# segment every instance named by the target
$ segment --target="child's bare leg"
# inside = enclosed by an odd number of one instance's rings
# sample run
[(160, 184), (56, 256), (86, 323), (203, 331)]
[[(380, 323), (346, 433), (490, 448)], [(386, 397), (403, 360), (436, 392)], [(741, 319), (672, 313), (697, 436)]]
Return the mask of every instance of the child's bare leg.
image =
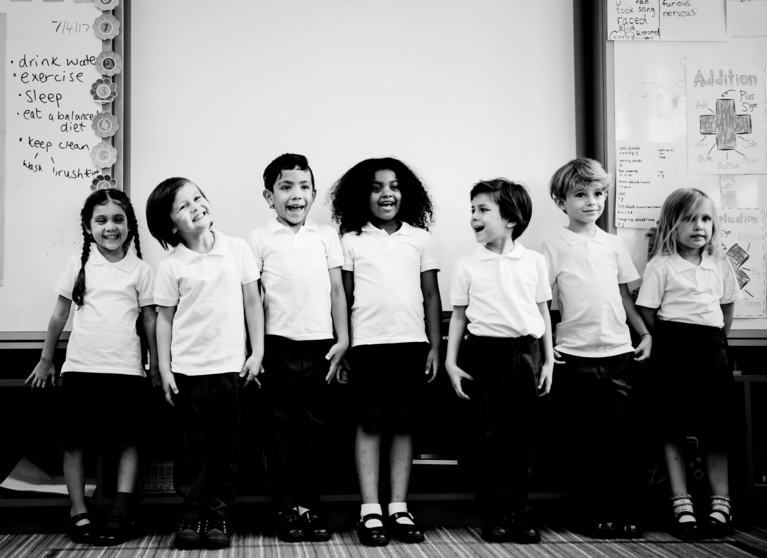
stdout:
[(139, 454), (136, 445), (130, 445), (123, 448), (119, 458), (117, 480), (117, 491), (125, 493), (134, 493), (138, 475)]
[(412, 456), (413, 452), (412, 439), (412, 433), (409, 431), (401, 431), (392, 433), (392, 438), (390, 456), (390, 468), (391, 502), (406, 502), (407, 495), (412, 465)]
[(678, 495), (687, 494), (686, 474), (683, 456), (680, 448), (680, 444), (676, 441), (667, 441), (664, 446), (665, 459), (669, 476), (672, 495)]
[(358, 423), (355, 444), (355, 459), (363, 504), (374, 504), (379, 502), (378, 490), (381, 435), (381, 422), (367, 419)]
[(704, 456), (711, 492), (713, 495), (724, 496), (729, 496), (728, 469), (728, 459), (726, 451), (719, 447), (714, 447), (707, 450)]
[[(70, 517), (87, 512), (84, 490), (85, 486), (85, 472), (82, 446), (76, 448), (64, 451), (63, 461), (64, 477), (71, 503)], [(76, 525), (82, 525), (90, 523), (89, 519), (81, 519)]]

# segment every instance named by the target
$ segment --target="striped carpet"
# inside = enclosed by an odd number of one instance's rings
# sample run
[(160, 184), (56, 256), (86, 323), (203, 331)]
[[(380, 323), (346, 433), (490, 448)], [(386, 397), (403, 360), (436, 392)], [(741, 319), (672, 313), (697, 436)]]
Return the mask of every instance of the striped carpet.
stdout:
[(587, 538), (582, 535), (558, 526), (547, 526), (541, 530), (543, 541), (540, 545), (490, 544), (481, 541), (478, 528), (437, 528), (428, 530), (426, 543), (416, 545), (406, 545), (394, 541), (386, 547), (370, 548), (359, 545), (354, 531), (337, 532), (331, 542), (289, 544), (259, 533), (240, 532), (234, 535), (231, 548), (218, 551), (177, 551), (172, 548), (173, 533), (150, 534), (117, 547), (102, 548), (73, 544), (64, 534), (32, 535), (0, 535), (0, 558), (40, 557), (45, 558), (156, 558), (175, 557), (216, 558), (220, 557), (245, 558), (466, 558), (536, 558), (540, 557), (573, 558), (666, 558), (728, 558), (767, 557), (767, 530), (753, 525), (741, 525), (727, 538), (683, 543), (663, 531), (647, 531), (644, 538), (636, 540), (601, 541)]

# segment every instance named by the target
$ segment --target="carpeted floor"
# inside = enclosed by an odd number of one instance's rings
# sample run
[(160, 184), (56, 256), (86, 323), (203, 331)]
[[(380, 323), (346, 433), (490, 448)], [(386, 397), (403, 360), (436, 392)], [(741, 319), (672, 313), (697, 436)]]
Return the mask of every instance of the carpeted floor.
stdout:
[(543, 540), (540, 545), (488, 544), (481, 540), (478, 528), (435, 528), (427, 530), (427, 542), (417, 545), (406, 545), (394, 541), (386, 547), (370, 548), (359, 545), (354, 531), (337, 532), (329, 543), (284, 543), (271, 536), (255, 532), (239, 532), (234, 535), (231, 548), (218, 551), (177, 551), (172, 548), (173, 532), (151, 533), (117, 547), (103, 548), (73, 544), (64, 534), (16, 534), (0, 535), (0, 558), (40, 557), (45, 558), (137, 558), (191, 557), (210, 558), (225, 557), (240, 558), (381, 558), (392, 557), (415, 558), (504, 558), (509, 557), (532, 558), (542, 557), (571, 558), (637, 558), (641, 557), (656, 558), (728, 558), (767, 557), (767, 529), (754, 525), (738, 525), (731, 536), (725, 538), (683, 542), (662, 531), (647, 531), (643, 539), (605, 541), (591, 539), (558, 525), (548, 525), (541, 529)]

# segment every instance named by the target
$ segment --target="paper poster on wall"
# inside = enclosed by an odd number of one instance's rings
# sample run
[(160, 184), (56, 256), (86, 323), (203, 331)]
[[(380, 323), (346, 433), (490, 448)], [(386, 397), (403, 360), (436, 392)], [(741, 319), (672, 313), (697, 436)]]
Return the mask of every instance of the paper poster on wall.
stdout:
[(676, 145), (672, 143), (617, 141), (616, 208), (616, 227), (647, 228), (654, 226), (659, 216), (661, 207), (668, 194), (678, 187), (679, 181), (678, 173)]
[(727, 12), (727, 26), (728, 34), (733, 37), (738, 36), (767, 36), (767, 0), (751, 0), (747, 1), (739, 0), (727, 0), (726, 6)]
[(608, 40), (655, 40), (678, 41), (728, 41), (724, 3), (720, 0), (608, 0)]
[(758, 174), (767, 173), (767, 138), (765, 134), (765, 73), (763, 68), (754, 66), (692, 66), (686, 66), (688, 169), (690, 174)]
[(752, 318), (767, 317), (767, 269), (765, 261), (765, 211), (760, 208), (721, 208), (719, 214), (721, 227), (720, 238), (724, 250), (734, 269), (743, 298), (735, 304), (734, 317), (739, 318)]

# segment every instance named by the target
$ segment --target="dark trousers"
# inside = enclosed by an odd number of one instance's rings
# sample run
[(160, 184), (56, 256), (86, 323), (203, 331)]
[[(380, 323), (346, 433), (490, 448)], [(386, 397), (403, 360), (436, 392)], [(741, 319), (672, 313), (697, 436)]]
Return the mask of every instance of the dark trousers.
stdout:
[(239, 435), (240, 415), (241, 380), (236, 372), (196, 376), (174, 375), (179, 393), (173, 396), (180, 428), (174, 471), (174, 481), (176, 492), (184, 499), (182, 519), (199, 520), (209, 515), (226, 518), (235, 495), (235, 454)]
[(329, 386), (325, 379), (329, 369), (329, 361), (324, 358), (333, 344), (333, 339), (296, 341), (279, 336), (267, 335), (265, 339), (264, 375), (262, 380), (271, 406), (271, 414), (273, 438), (270, 450), (269, 470), (273, 485), (275, 502), (280, 510), (300, 506), (312, 509), (318, 505), (322, 483), (324, 460), (322, 450), (329, 419)]
[(641, 476), (640, 441), (636, 433), (633, 409), (633, 390), (629, 376), (633, 352), (608, 357), (590, 358), (561, 354), (565, 364), (555, 366), (552, 394), (561, 417), (564, 457), (561, 461), (569, 490), (580, 494), (593, 513), (614, 514), (632, 509), (636, 503)]
[(470, 398), (473, 447), (478, 485), (477, 496), (487, 513), (519, 512), (524, 508), (529, 490), (533, 462), (538, 402), (537, 375), (542, 367), (538, 339), (529, 336), (518, 338), (493, 338), (470, 335), (461, 352), (462, 368), (475, 379), (463, 382), (464, 390)]

